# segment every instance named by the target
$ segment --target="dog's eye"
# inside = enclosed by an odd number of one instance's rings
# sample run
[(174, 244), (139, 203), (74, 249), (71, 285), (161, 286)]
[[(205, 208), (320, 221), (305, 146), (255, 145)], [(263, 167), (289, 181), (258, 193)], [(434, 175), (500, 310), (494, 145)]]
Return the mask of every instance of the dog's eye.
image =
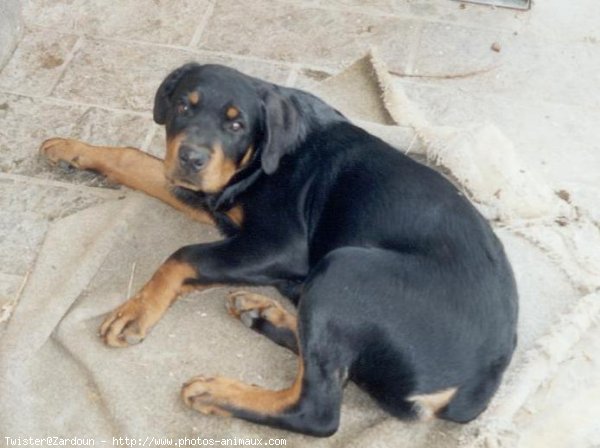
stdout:
[(188, 111), (189, 107), (187, 104), (183, 103), (179, 103), (177, 106), (177, 110), (176, 108), (178, 114), (182, 114)]
[(234, 132), (237, 132), (243, 129), (243, 125), (242, 123), (238, 121), (234, 121), (229, 124), (229, 129)]

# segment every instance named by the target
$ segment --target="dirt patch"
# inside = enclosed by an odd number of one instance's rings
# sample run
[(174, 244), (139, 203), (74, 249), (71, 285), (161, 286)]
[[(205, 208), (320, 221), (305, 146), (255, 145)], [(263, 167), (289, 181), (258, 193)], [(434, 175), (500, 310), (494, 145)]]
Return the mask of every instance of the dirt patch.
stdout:
[(41, 67), (45, 69), (50, 69), (55, 68), (63, 64), (64, 60), (60, 57), (51, 54), (47, 54), (42, 57), (40, 63), (41, 61)]

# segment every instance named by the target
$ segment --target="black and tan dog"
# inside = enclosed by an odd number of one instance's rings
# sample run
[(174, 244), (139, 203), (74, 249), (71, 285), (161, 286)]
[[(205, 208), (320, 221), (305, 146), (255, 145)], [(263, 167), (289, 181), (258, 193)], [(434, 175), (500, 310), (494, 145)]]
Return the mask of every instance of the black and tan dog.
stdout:
[(329, 436), (338, 429), (343, 386), (348, 378), (357, 383), (391, 414), (406, 418), (438, 417), (457, 422), (469, 422), (485, 409), (500, 382), (516, 345), (517, 294), (512, 272), (502, 246), (487, 223), (462, 194), (438, 173), (416, 162), (356, 126), (330, 106), (306, 92), (270, 84), (223, 66), (188, 64), (172, 72), (161, 85), (155, 97), (154, 120), (167, 126), (167, 149), (164, 161), (130, 148), (94, 147), (74, 140), (52, 139), (43, 143), (41, 151), (53, 161), (65, 161), (79, 168), (97, 171), (120, 183), (145, 192), (183, 211), (198, 221), (215, 224), (226, 237), (219, 242), (186, 246), (171, 255), (139, 293), (114, 311), (103, 323), (100, 332), (107, 345), (120, 347), (141, 341), (181, 293), (218, 284), (273, 285), (298, 306), (297, 318), (271, 299), (244, 292), (233, 293), (228, 302), (229, 312), (249, 327), (299, 354), (298, 377), (289, 388), (274, 392), (221, 377), (192, 379), (181, 389), (184, 401), (199, 412), (239, 417), (251, 421), (318, 436)]

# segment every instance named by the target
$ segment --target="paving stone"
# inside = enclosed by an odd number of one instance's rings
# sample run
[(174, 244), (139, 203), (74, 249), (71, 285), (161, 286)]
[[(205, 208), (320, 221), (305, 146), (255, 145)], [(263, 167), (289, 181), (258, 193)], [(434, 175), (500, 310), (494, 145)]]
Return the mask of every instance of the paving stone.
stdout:
[(457, 23), (474, 27), (489, 29), (505, 29), (517, 32), (530, 22), (530, 11), (519, 11), (503, 8), (443, 0), (373, 0), (369, 1), (359, 0), (304, 0), (300, 1), (294, 0), (282, 0), (291, 4), (301, 4), (308, 7), (360, 13), (409, 18), (415, 18), (440, 22)]
[(18, 302), (19, 297), (18, 296), (25, 277), (25, 276), (9, 274), (0, 272), (0, 337), (2, 336), (2, 332), (15, 307)]
[(0, 68), (4, 66), (17, 46), (23, 34), (23, 23), (21, 13), (21, 5), (19, 0), (4, 0), (0, 6)]
[[(445, 85), (462, 91), (500, 94), (509, 98), (534, 101), (547, 101), (600, 108), (600, 96), (588, 94), (597, 90), (600, 83), (600, 46), (589, 42), (567, 43), (543, 40), (531, 34), (505, 35), (495, 39), (503, 46), (500, 53), (493, 52), (489, 48), (494, 39), (494, 33), (480, 34), (475, 32), (471, 37), (476, 43), (469, 43), (468, 33), (455, 34), (452, 28), (445, 31), (438, 28), (439, 33), (429, 36), (422, 43), (415, 66), (415, 72), (423, 74), (454, 74), (458, 71), (467, 72), (483, 69), (491, 69), (489, 71), (460, 78), (448, 79), (431, 79), (430, 84)], [(436, 62), (435, 51), (440, 52)]]
[(534, 2), (531, 13), (531, 18), (527, 25), (527, 30), (540, 37), (563, 42), (577, 42), (600, 43), (600, 28), (598, 18), (600, 14), (600, 3), (596, 0), (579, 0), (566, 3), (562, 0), (545, 0)]
[(399, 81), (410, 99), (414, 101), (427, 115), (432, 124), (463, 127), (475, 123), (493, 122), (514, 144), (524, 164), (539, 173), (555, 185), (574, 182), (591, 185), (600, 185), (600, 170), (589, 170), (590, 166), (600, 166), (600, 143), (597, 138), (597, 127), (600, 120), (600, 112), (581, 106), (573, 106), (544, 102), (512, 99), (496, 95), (453, 88), (447, 85), (439, 86), (414, 82)]
[(344, 65), (348, 64), (368, 51), (370, 46), (375, 45), (397, 65), (402, 66), (408, 59), (409, 46), (407, 46), (417, 29), (416, 24), (413, 20), (333, 10), (313, 8), (309, 5), (262, 1), (253, 3), (252, 8), (238, 8), (235, 0), (224, 0), (217, 3), (214, 13), (202, 35), (199, 45), (202, 49), (221, 51), (276, 60), (307, 63), (317, 66), (339, 68)]
[(529, 23), (531, 14), (529, 11), (519, 11), (503, 8), (496, 8), (491, 6), (457, 2), (449, 0), (419, 0), (413, 1), (391, 0), (392, 9), (395, 14), (406, 14), (417, 17), (438, 22), (450, 22), (483, 29), (489, 29), (518, 31)]
[(4, 303), (15, 298), (18, 292), (23, 281), (23, 276), (11, 274), (0, 272), (0, 307)]
[(267, 62), (233, 58), (203, 52), (179, 50), (136, 43), (128, 43), (105, 40), (87, 39), (78, 52), (54, 91), (53, 96), (75, 101), (97, 104), (112, 107), (151, 113), (156, 90), (166, 75), (175, 68), (187, 62), (194, 61), (202, 63), (220, 63), (235, 67), (247, 73), (281, 83), (285, 82), (290, 69), (280, 64), (271, 64)]
[(26, 177), (20, 178), (8, 178), (0, 175), (0, 210), (16, 214), (21, 213), (34, 212), (45, 220), (52, 221), (66, 217), (79, 211), (102, 202), (108, 199), (118, 197), (120, 193), (116, 192), (107, 194), (104, 190), (68, 185), (70, 184), (60, 185), (45, 184), (41, 182), (30, 182)]
[(389, 0), (371, 0), (367, 1), (361, 0), (328, 0), (324, 1), (320, 0), (303, 0), (299, 1), (295, 0), (282, 0), (285, 2), (292, 4), (303, 4), (307, 6), (325, 9), (330, 9), (342, 11), (349, 11), (365, 13), (384, 14), (389, 14), (394, 12), (394, 2)]
[(42, 243), (51, 221), (64, 217), (86, 208), (100, 203), (106, 199), (101, 195), (94, 194), (88, 191), (58, 186), (28, 184), (26, 181), (17, 181), (0, 178), (0, 272), (13, 275), (25, 275), (32, 265)]
[(147, 152), (152, 155), (159, 158), (164, 159), (166, 150), (166, 136), (165, 127), (156, 125), (156, 130), (154, 135), (146, 151)]
[(51, 31), (34, 31), (28, 30), (6, 66), (0, 73), (0, 89), (27, 95), (42, 96), (48, 95), (50, 91), (61, 75), (69, 55), (77, 40), (77, 36)]
[(21, 212), (13, 212), (2, 210), (0, 213), (0, 235), (2, 235), (0, 242), (0, 265), (3, 271), (15, 275), (25, 275), (34, 261), (39, 247), (42, 242), (48, 227), (48, 221), (33, 211)]
[(283, 64), (261, 60), (257, 60), (232, 57), (228, 55), (221, 55), (202, 51), (194, 52), (194, 60), (200, 63), (207, 64), (220, 64), (230, 66), (247, 74), (253, 76), (275, 83), (284, 85), (286, 82), (291, 70), (289, 64)]
[(87, 39), (74, 57), (64, 76), (53, 92), (53, 96), (70, 100), (150, 113), (155, 92), (165, 75), (173, 68), (193, 58), (189, 53), (168, 48), (140, 44), (91, 39)]
[(18, 302), (19, 297), (18, 297), (20, 289), (25, 277), (20, 275), (7, 274), (0, 271), (0, 337), (2, 337), (2, 333), (14, 309)]
[[(531, 35), (522, 34), (506, 47), (506, 58), (495, 77), (490, 74), (485, 78), (493, 82), (489, 87), (496, 93), (502, 93), (510, 96), (533, 100), (538, 99), (576, 105), (586, 105), (600, 109), (600, 95), (591, 95), (590, 92), (597, 92), (600, 85), (600, 46), (592, 43), (572, 43), (552, 42), (538, 39)], [(482, 85), (475, 85), (481, 89)]]
[(41, 0), (25, 2), (24, 16), (27, 23), (46, 28), (78, 33), (83, 32), (88, 35), (137, 40), (169, 44), (186, 45), (190, 42), (210, 3), (209, 0), (158, 1), (154, 0), (122, 0), (117, 2), (110, 0)]
[(324, 81), (328, 78), (334, 74), (330, 72), (323, 70), (319, 70), (307, 68), (300, 68), (297, 73), (295, 81), (293, 87), (305, 90), (309, 90), (313, 89), (320, 83)]
[(503, 54), (491, 50), (493, 42), (504, 42), (511, 34), (503, 31), (475, 29), (458, 25), (439, 23), (425, 23), (420, 32), (419, 40), (412, 73), (426, 75), (450, 75), (466, 73), (491, 67), (500, 63)]
[(38, 148), (45, 139), (57, 136), (75, 138), (99, 145), (130, 146), (140, 146), (144, 141), (152, 123), (151, 118), (132, 114), (112, 112), (93, 107), (65, 104), (49, 99), (34, 99), (23, 96), (0, 93), (0, 120), (3, 124), (0, 133), (0, 172), (8, 172), (45, 179), (61, 180), (67, 178), (71, 182), (94, 186), (106, 186), (100, 176), (75, 170), (70, 172), (51, 166), (46, 159), (38, 156)]

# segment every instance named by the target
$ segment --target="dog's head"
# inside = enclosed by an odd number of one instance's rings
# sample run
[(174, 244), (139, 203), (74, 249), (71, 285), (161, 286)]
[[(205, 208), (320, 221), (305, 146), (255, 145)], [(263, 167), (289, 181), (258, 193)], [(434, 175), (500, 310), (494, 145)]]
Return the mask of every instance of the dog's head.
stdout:
[(175, 70), (163, 81), (156, 94), (154, 108), (154, 121), (166, 125), (167, 141), (167, 151), (165, 159), (165, 175), (175, 185), (207, 193), (216, 193), (222, 190), (236, 173), (250, 163), (254, 158), (259, 158), (263, 170), (268, 174), (275, 172), (282, 156), (294, 150), (304, 136), (305, 130), (299, 111), (291, 97), (284, 95), (277, 86), (249, 77), (231, 68), (215, 65), (202, 65), (190, 63)]

